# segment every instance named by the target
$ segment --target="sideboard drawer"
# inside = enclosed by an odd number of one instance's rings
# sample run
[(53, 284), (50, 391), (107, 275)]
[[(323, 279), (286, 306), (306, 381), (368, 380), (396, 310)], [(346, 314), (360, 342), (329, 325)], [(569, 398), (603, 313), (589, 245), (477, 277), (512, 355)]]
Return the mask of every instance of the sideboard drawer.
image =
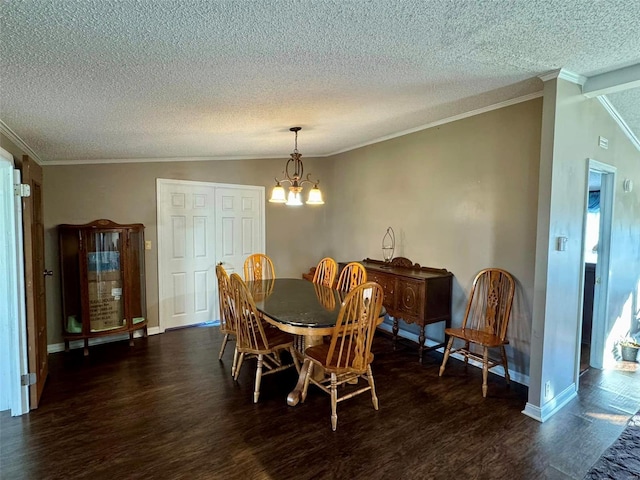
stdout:
[(367, 271), (367, 280), (378, 283), (382, 287), (384, 295), (383, 304), (387, 309), (395, 309), (395, 305), (396, 277), (377, 272)]

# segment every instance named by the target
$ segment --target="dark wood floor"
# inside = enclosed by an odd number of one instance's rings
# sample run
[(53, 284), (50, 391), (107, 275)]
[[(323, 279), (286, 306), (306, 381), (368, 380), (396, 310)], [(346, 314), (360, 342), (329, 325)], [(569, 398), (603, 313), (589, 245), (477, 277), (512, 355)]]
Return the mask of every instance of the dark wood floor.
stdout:
[(640, 406), (639, 374), (630, 363), (627, 371), (587, 371), (581, 378), (581, 395), (543, 425), (521, 414), (526, 401), (526, 388), (515, 384), (508, 390), (502, 378), (491, 375), (488, 398), (482, 399), (480, 370), (470, 367), (466, 373), (462, 363), (452, 359), (444, 377), (437, 378), (441, 355), (433, 351), (426, 355), (424, 365), (417, 364), (414, 345), (402, 345), (394, 352), (388, 337), (379, 333), (375, 340), (373, 366), (381, 409), (374, 411), (368, 394), (359, 395), (338, 405), (338, 431), (331, 432), (329, 396), (312, 387), (306, 404), (288, 408), (284, 398), (297, 379), (293, 370), (264, 378), (259, 405), (252, 404), (252, 363), (246, 364), (237, 384), (229, 374), (233, 349), (228, 347), (223, 364), (216, 359), (221, 338), (216, 327), (183, 329), (138, 340), (132, 349), (124, 342), (92, 347), (89, 358), (84, 358), (81, 350), (50, 355), (50, 376), (39, 408), (24, 417), (11, 418), (6, 411), (0, 414), (0, 478), (5, 479), (246, 479), (543, 479), (579, 479), (623, 430), (625, 422)]

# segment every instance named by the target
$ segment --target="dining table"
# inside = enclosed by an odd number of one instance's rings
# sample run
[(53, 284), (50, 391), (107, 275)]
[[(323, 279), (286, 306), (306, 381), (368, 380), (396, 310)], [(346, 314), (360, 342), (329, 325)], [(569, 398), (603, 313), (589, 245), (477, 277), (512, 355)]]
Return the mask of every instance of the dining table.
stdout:
[[(284, 331), (296, 336), (295, 348), (303, 362), (296, 387), (287, 395), (287, 403), (291, 406), (297, 405), (300, 401), (305, 379), (309, 366), (309, 360), (304, 358), (304, 350), (311, 346), (321, 344), (324, 340), (324, 336), (331, 335), (337, 322), (342, 303), (348, 293), (302, 279), (292, 278), (279, 278), (270, 280), (248, 281), (247, 285), (253, 296), (256, 307), (263, 315), (266, 322)], [(386, 312), (383, 307), (377, 325), (383, 321)], [(322, 377), (325, 373), (320, 369), (314, 369), (314, 373)]]

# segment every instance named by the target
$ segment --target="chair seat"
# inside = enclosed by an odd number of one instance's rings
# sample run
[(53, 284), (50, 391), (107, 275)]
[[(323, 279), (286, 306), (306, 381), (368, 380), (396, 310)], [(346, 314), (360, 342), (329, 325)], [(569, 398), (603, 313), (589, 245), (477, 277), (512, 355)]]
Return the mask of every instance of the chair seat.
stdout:
[(268, 349), (263, 342), (261, 337), (258, 336), (256, 340), (257, 342), (256, 348), (251, 348), (249, 349), (238, 347), (239, 351), (244, 351), (247, 353), (265, 353), (287, 348), (293, 345), (294, 340), (294, 336), (288, 333), (282, 331), (274, 327), (265, 325), (264, 330), (265, 336), (269, 345)]
[[(327, 342), (322, 344), (310, 347), (305, 350), (305, 355), (307, 356), (316, 363), (323, 366), (326, 371), (330, 373), (342, 373), (349, 372), (362, 373), (366, 372), (367, 365), (373, 362), (374, 354), (370, 352), (365, 365), (362, 365), (360, 369), (354, 368), (353, 366), (348, 368), (338, 368), (337, 366), (339, 353), (338, 349), (335, 350), (333, 355), (329, 362), (326, 362), (330, 346)], [(348, 363), (349, 365), (353, 365), (353, 360), (355, 356), (354, 352), (351, 352)], [(342, 363), (345, 364), (344, 359), (342, 359)]]
[(508, 340), (501, 340), (497, 335), (490, 333), (477, 330), (460, 328), (445, 328), (445, 334), (473, 343), (488, 347), (494, 347), (509, 344)]

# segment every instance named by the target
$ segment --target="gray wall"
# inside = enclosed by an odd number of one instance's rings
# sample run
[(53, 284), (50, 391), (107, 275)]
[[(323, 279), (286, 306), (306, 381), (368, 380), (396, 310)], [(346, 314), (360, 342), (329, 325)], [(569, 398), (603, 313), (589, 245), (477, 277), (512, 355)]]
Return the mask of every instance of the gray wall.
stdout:
[[(45, 232), (46, 266), (59, 273), (58, 241), (56, 227), (60, 223), (80, 224), (103, 218), (120, 223), (143, 223), (145, 227), (145, 238), (152, 241), (153, 248), (145, 254), (147, 286), (147, 313), (150, 328), (158, 325), (158, 287), (156, 209), (156, 178), (178, 179), (236, 184), (265, 186), (268, 197), (274, 184), (273, 177), (282, 173), (287, 158), (278, 159), (196, 162), (183, 162), (58, 166), (44, 166)], [(273, 258), (278, 277), (300, 277), (327, 252), (327, 208), (307, 206), (293, 208), (266, 202), (266, 251)], [(56, 274), (47, 286), (47, 308), (49, 344), (61, 343), (62, 323), (60, 277)], [(334, 200), (330, 183), (331, 161), (326, 159), (304, 159), (306, 170), (322, 180), (328, 204)]]
[[(446, 268), (454, 274), (453, 325), (460, 326), (473, 279), (478, 271), (487, 267), (501, 267), (512, 273), (517, 280), (517, 289), (509, 331), (510, 346), (508, 350), (510, 368), (521, 374), (518, 380), (527, 382), (535, 255), (535, 243), (542, 100), (536, 99), (369, 146), (337, 156), (332, 184), (336, 198), (328, 208), (331, 220), (331, 255), (340, 260), (358, 260), (367, 257), (382, 259), (381, 242), (387, 226), (393, 226), (397, 236), (396, 256), (404, 256), (424, 266)], [(428, 327), (427, 335), (433, 339), (443, 338), (442, 325)]]
[[(633, 305), (637, 310), (640, 282), (640, 192), (637, 188), (628, 194), (622, 190), (622, 181), (627, 177), (637, 184), (640, 179), (640, 154), (597, 100), (582, 97), (580, 86), (559, 79), (545, 82), (543, 128), (540, 167), (540, 180), (535, 299), (533, 310), (534, 325), (531, 357), (532, 361), (528, 408), (544, 417), (554, 410), (558, 402), (558, 396), (570, 397), (577, 388), (577, 365), (581, 319), (583, 230), (588, 164), (586, 159), (594, 159), (617, 168), (612, 233), (608, 318), (607, 333), (612, 333), (614, 325), (630, 326), (634, 314)], [(555, 250), (555, 239), (558, 235), (568, 237), (567, 249), (563, 253)], [(605, 150), (598, 147), (598, 136), (609, 138), (609, 149)], [(551, 395), (545, 396), (543, 386), (549, 381)], [(610, 337), (608, 356), (616, 339)]]

